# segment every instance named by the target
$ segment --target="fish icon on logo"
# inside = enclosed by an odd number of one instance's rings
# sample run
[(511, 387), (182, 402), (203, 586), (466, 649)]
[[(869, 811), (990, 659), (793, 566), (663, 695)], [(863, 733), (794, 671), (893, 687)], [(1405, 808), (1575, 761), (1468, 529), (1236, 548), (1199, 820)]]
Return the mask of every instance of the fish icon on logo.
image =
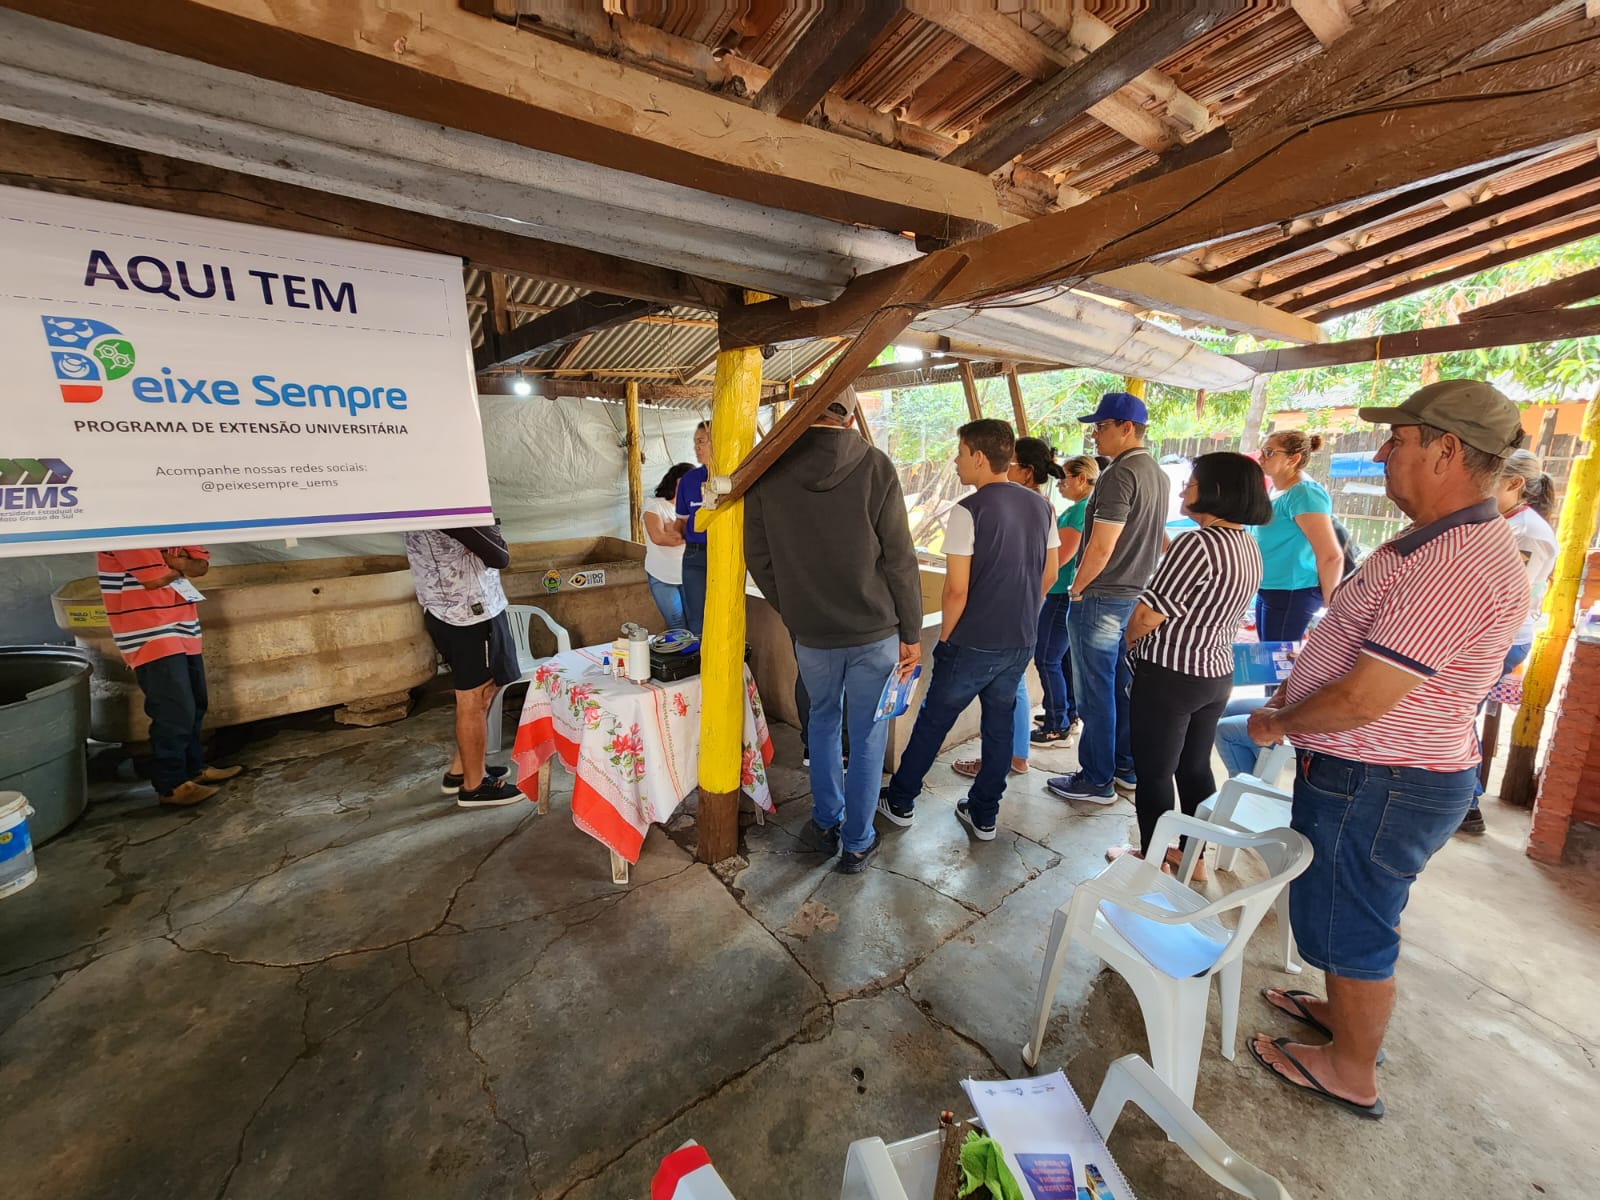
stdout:
[(69, 403), (90, 403), (102, 398), (104, 382), (120, 379), (131, 372), (136, 362), (133, 344), (116, 328), (98, 320), (55, 316), (41, 316), (63, 400)]

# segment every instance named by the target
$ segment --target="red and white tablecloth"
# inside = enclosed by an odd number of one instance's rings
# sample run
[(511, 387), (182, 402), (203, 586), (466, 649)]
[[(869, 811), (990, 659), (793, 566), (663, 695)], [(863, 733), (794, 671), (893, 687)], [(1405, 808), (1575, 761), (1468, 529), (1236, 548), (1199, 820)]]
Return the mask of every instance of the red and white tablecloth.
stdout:
[[(671, 683), (635, 682), (610, 676), (600, 665), (608, 645), (573, 650), (541, 662), (528, 689), (512, 753), (522, 791), (535, 798), (538, 769), (554, 754), (574, 773), (573, 822), (630, 863), (636, 863), (648, 825), (667, 821), (697, 785), (702, 681), (698, 675)], [(746, 666), (741, 786), (764, 811), (773, 811), (766, 769), (774, 750), (755, 683)]]

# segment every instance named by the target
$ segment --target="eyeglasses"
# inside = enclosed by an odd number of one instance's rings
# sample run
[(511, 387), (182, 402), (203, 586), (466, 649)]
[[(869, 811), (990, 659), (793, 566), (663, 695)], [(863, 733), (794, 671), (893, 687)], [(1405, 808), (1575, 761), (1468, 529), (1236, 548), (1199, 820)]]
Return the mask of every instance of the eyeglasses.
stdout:
[(1287, 456), (1283, 451), (1269, 448), (1263, 449), (1260, 453), (1260, 458), (1264, 460), (1275, 457), (1282, 456)]
[(1106, 419), (1094, 423), (1092, 427), (1092, 432), (1099, 432), (1109, 427), (1118, 425), (1122, 423), (1119, 419)]
[(1189, 478), (1181, 490), (1186, 491), (1192, 488), (1197, 488), (1198, 486), (1197, 481), (1193, 478)]

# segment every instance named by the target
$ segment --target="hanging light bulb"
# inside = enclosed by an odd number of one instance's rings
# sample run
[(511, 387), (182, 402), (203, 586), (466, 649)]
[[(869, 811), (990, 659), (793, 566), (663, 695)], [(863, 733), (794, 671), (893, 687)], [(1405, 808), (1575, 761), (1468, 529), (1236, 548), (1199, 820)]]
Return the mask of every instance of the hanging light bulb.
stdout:
[(523, 376), (519, 374), (512, 384), (512, 390), (514, 394), (520, 397), (526, 397), (531, 395), (533, 389), (531, 383)]

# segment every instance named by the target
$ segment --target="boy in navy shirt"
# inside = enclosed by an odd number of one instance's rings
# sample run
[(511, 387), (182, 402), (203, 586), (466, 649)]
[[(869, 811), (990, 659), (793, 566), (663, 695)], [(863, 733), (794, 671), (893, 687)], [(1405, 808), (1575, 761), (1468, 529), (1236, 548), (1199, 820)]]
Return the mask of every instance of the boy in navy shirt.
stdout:
[(955, 721), (975, 698), (981, 705), (981, 766), (965, 800), (956, 806), (956, 816), (981, 840), (991, 840), (1011, 761), (1012, 723), (1018, 681), (1033, 655), (1040, 603), (1057, 576), (1055, 548), (1060, 542), (1050, 504), (1036, 491), (1007, 480), (1016, 440), (1010, 424), (987, 418), (960, 427), (957, 471), (961, 482), (977, 489), (951, 508), (944, 544), (948, 570), (942, 596), (942, 628), (925, 700), (897, 769), (879, 801), (879, 812), (897, 826), (910, 826), (923, 781)]

